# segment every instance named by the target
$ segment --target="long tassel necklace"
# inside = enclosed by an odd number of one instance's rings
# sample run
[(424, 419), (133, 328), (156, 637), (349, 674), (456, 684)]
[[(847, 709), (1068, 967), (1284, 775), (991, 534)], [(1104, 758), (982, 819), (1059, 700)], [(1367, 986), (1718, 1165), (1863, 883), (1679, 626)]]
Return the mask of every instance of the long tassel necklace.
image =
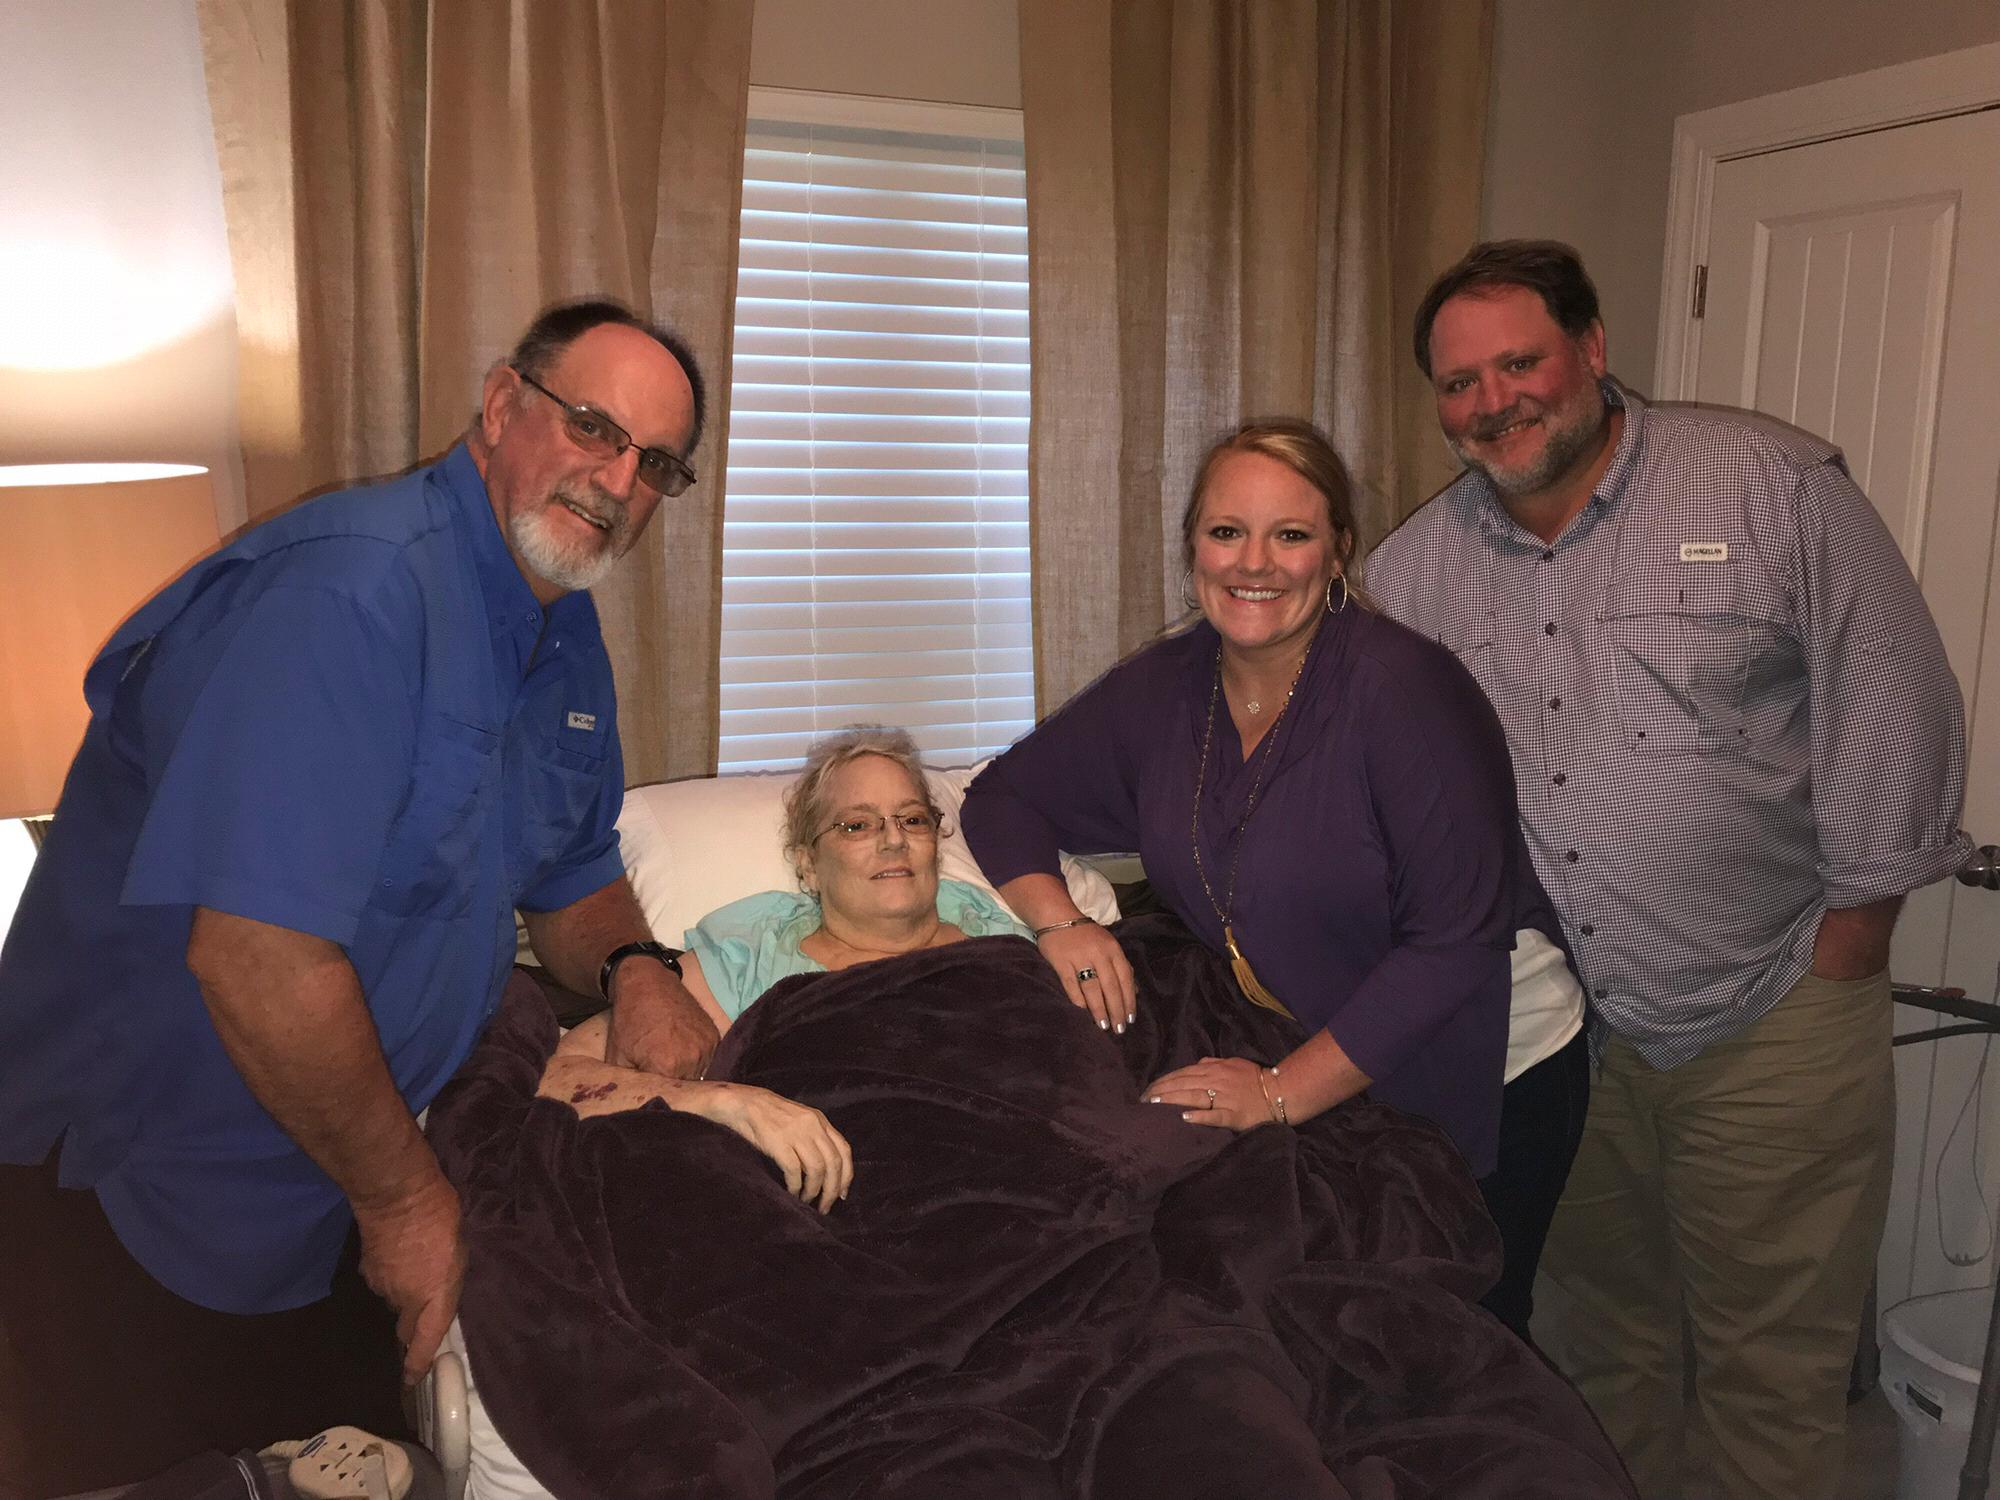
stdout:
[(1200, 809), (1221, 683), (1222, 665), (1219, 648), (1209, 701), (1195, 792), (1191, 842), (1195, 865), (1205, 894), (1222, 927), (1234, 977), (1247, 998), (1257, 1005), (1295, 1020), (1291, 1010), (1258, 980), (1233, 934), (1233, 900), (1242, 847), (1275, 746), (1279, 729), (1318, 638), (1317, 629), (1295, 672), (1282, 704), (1256, 753), (1261, 757), (1247, 797), (1245, 811), (1236, 828), (1224, 900), (1217, 902), (1202, 861), (1199, 830)]

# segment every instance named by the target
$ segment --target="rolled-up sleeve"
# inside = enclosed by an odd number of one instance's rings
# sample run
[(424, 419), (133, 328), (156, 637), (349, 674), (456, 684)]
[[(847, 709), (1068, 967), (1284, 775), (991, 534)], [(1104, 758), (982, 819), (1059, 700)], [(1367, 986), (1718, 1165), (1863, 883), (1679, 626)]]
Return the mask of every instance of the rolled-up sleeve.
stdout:
[(559, 864), (517, 900), (520, 909), (538, 913), (556, 912), (625, 877), (616, 823), (623, 805), (622, 749), (614, 731), (586, 817), (562, 853)]
[(1820, 871), (1828, 906), (1844, 909), (1903, 894), (1952, 873), (1970, 851), (1970, 840), (1959, 828), (1967, 769), (1963, 701), (1934, 621), (1896, 544), (1877, 512), (1836, 459), (1813, 465), (1801, 474), (1795, 529), (1799, 624), (1808, 672), (1812, 805), (1821, 850)]
[(1498, 721), (1476, 683), (1454, 662), (1441, 658), (1433, 671), (1403, 681), (1364, 722), (1363, 766), (1389, 866), (1391, 947), (1329, 1021), (1327, 1029), (1361, 1070), (1377, 1080), (1395, 1074), (1435, 1033), (1468, 1006), (1493, 1006), (1503, 1032), (1509, 993), (1509, 966), (1525, 852), (1517, 829), (1512, 765)]

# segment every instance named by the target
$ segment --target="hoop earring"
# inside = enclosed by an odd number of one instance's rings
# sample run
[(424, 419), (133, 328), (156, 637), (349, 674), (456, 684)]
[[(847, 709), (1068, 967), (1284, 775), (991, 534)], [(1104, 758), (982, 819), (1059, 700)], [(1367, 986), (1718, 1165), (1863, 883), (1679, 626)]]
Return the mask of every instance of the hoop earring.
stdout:
[[(1329, 578), (1326, 590), (1326, 611), (1331, 614), (1338, 614), (1347, 606), (1350, 595), (1349, 587), (1343, 571), (1336, 573)], [(1340, 583), (1340, 595), (1339, 604), (1335, 604), (1333, 596), (1333, 586), (1336, 581)]]
[(1199, 600), (1194, 596), (1192, 586), (1192, 569), (1188, 568), (1184, 573), (1180, 588), (1180, 597), (1185, 609), (1189, 611), (1197, 611), (1200, 607)]

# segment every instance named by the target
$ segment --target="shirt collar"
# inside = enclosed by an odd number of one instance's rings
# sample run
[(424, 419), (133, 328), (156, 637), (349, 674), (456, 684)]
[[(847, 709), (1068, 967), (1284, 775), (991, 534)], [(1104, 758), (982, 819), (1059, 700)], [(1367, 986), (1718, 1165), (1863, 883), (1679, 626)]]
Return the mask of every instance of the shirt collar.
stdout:
[[(1599, 388), (1608, 406), (1622, 409), (1625, 415), (1620, 436), (1610, 463), (1594, 489), (1592, 499), (1599, 511), (1613, 507), (1633, 475), (1646, 418), (1647, 404), (1608, 375), (1600, 379)], [(1474, 469), (1467, 472), (1474, 484), (1474, 507), (1478, 523), (1489, 539), (1525, 543), (1541, 550), (1548, 545), (1522, 528), (1507, 511), (1491, 481)]]
[[(482, 477), (465, 443), (453, 446), (437, 469), (461, 518), (462, 532), (471, 539), (473, 557), (490, 626), (496, 637), (531, 630), (538, 635), (544, 626), (544, 609), (528, 584), (502, 534)], [(547, 622), (555, 625), (588, 606), (588, 593), (567, 593), (546, 608)]]

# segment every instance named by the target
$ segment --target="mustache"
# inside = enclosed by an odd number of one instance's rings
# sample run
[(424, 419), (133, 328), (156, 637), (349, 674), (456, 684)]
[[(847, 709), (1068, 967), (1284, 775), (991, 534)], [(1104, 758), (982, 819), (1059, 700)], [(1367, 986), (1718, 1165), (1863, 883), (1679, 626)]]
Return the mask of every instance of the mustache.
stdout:
[(1468, 435), (1474, 440), (1489, 441), (1498, 436), (1502, 431), (1520, 421), (1539, 414), (1530, 410), (1526, 404), (1518, 403), (1491, 417), (1476, 422), (1469, 430)]
[(564, 485), (554, 490), (554, 500), (583, 511), (605, 526), (607, 537), (615, 540), (622, 539), (629, 527), (629, 513), (624, 505), (594, 486), (585, 491), (573, 486)]

